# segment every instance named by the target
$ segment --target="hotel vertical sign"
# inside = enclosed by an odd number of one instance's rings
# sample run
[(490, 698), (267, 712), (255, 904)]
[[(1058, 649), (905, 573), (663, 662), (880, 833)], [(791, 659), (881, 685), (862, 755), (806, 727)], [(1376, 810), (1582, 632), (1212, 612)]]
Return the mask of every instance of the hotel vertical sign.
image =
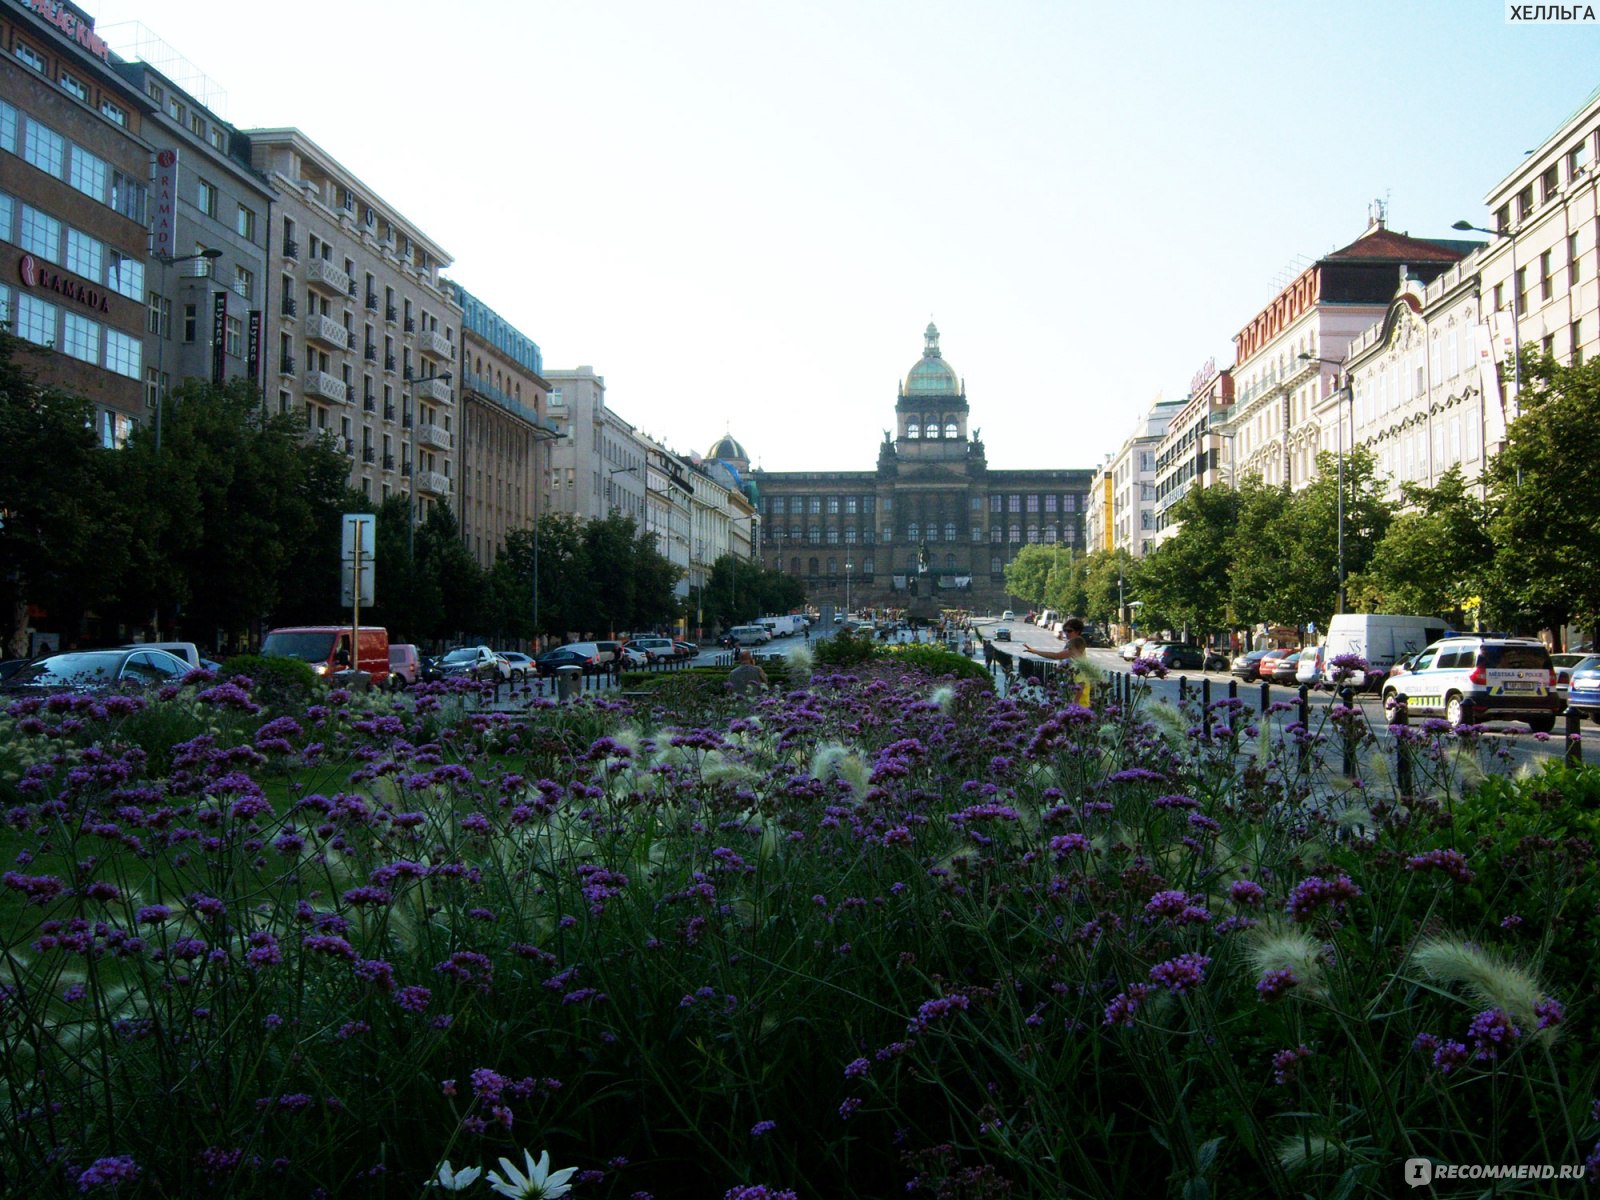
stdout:
[(163, 149), (154, 156), (153, 185), (155, 196), (153, 238), (153, 255), (159, 259), (173, 259), (176, 254), (176, 217), (178, 158), (177, 149)]
[(251, 310), (248, 315), (247, 340), (247, 372), (251, 383), (259, 386), (261, 382), (260, 359), (262, 324), (262, 310)]
[(227, 291), (219, 291), (214, 294), (213, 326), (212, 335), (212, 382), (217, 385), (224, 383), (226, 358)]

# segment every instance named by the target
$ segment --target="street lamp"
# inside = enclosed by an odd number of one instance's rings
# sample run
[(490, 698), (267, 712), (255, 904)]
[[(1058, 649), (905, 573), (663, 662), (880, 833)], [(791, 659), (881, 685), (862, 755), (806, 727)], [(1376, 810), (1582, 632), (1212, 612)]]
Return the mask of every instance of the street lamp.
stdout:
[(624, 473), (636, 473), (638, 469), (636, 465), (608, 470), (607, 484), (608, 502), (611, 511), (616, 511), (617, 505), (614, 500), (615, 490), (612, 480), (616, 475)]
[[(1338, 470), (1336, 488), (1337, 534), (1337, 613), (1345, 612), (1346, 595), (1345, 552), (1344, 465), (1344, 412), (1342, 406), (1339, 413)], [(1304, 362), (1313, 362), (1341, 367), (1340, 404), (1347, 400), (1350, 404), (1351, 434), (1352, 449), (1354, 444), (1353, 411), (1353, 385), (1340, 360), (1316, 357), (1303, 352), (1297, 357)]]
[(845, 564), (846, 578), (846, 599), (845, 612), (848, 617), (851, 612), (851, 575), (853, 568), (853, 562), (848, 556)]
[(200, 260), (216, 260), (222, 256), (223, 250), (210, 247), (199, 247), (193, 253), (169, 256), (154, 254), (150, 256), (163, 266), (161, 296), (163, 304), (169, 306), (166, 312), (157, 314), (158, 355), (155, 436), (155, 450), (160, 453), (162, 439), (162, 423), (165, 393), (164, 350), (165, 342), (170, 336), (171, 313), (168, 293), (168, 268), (175, 263)]
[(437, 379), (449, 383), (454, 375), (448, 370), (436, 376), (406, 378), (402, 384), (402, 390), (409, 402), (411, 422), (409, 444), (410, 453), (409, 458), (410, 479), (407, 490), (407, 542), (408, 558), (414, 570), (415, 491), (417, 484), (416, 433), (418, 411), (414, 391), (414, 383)]
[(1516, 236), (1514, 232), (1477, 226), (1463, 219), (1453, 223), (1452, 228), (1458, 231), (1475, 231), (1506, 239), (1510, 245), (1511, 267), (1511, 291), (1512, 305), (1515, 397), (1516, 411), (1520, 414), (1520, 386), (1521, 382), (1520, 365), (1521, 355), (1519, 290)]

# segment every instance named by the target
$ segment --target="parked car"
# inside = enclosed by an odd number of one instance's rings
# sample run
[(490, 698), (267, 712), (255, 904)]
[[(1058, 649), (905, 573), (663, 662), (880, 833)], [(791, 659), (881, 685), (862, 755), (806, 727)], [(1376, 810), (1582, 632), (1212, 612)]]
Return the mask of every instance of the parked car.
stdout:
[(450, 651), (439, 660), (439, 668), (444, 678), (468, 678), (481, 682), (489, 683), (510, 680), (510, 665), (486, 645), (460, 647)]
[(647, 651), (637, 648), (632, 642), (622, 645), (620, 661), (625, 669), (641, 669), (647, 667), (651, 661)]
[(547, 651), (535, 660), (536, 672), (541, 676), (553, 676), (560, 666), (578, 666), (586, 676), (594, 674), (602, 669), (592, 643), (574, 643)]
[(1288, 652), (1286, 656), (1276, 660), (1271, 672), (1270, 679), (1272, 683), (1283, 686), (1295, 686), (1297, 682), (1297, 676), (1300, 660), (1303, 650), (1297, 649)]
[[(1260, 679), (1270, 681), (1274, 679), (1279, 664), (1298, 655), (1300, 648), (1275, 648), (1267, 651), (1258, 662), (1258, 675)], [(1292, 672), (1283, 682), (1292, 681)]]
[(1146, 639), (1136, 639), (1121, 646), (1118, 651), (1120, 657), (1127, 661), (1132, 661), (1140, 656), (1146, 643)]
[(1587, 717), (1593, 721), (1600, 722), (1600, 655), (1589, 655), (1571, 667), (1566, 702), (1568, 710)]
[(682, 656), (676, 644), (672, 639), (662, 636), (649, 635), (633, 638), (628, 643), (629, 647), (646, 655), (649, 662), (670, 661)]
[(697, 657), (700, 652), (700, 648), (695, 644), (685, 641), (674, 640), (673, 644), (680, 658), (687, 659), (691, 659)]
[(1205, 670), (1205, 653), (1200, 647), (1184, 643), (1172, 643), (1149, 643), (1145, 645), (1139, 658), (1158, 663), (1168, 670)]
[[(1453, 726), (1493, 720), (1524, 720), (1534, 732), (1551, 733), (1562, 702), (1554, 693), (1555, 674), (1547, 647), (1539, 640), (1487, 634), (1449, 636), (1426, 647), (1407, 674), (1384, 682), (1382, 695), (1386, 710), (1394, 708), (1398, 695), (1405, 695), (1410, 716), (1442, 716)], [(1577, 687), (1576, 677), (1568, 692)]]
[(1553, 690), (1561, 701), (1564, 711), (1566, 704), (1571, 674), (1576, 665), (1591, 656), (1585, 653), (1565, 652), (1551, 655), (1551, 664), (1556, 673), (1556, 682)]
[(1260, 660), (1269, 652), (1265, 650), (1254, 650), (1240, 654), (1233, 659), (1228, 669), (1230, 674), (1242, 680), (1253, 680), (1259, 678), (1259, 668)]
[(1295, 683), (1319, 689), (1325, 683), (1325, 646), (1309, 646), (1302, 650), (1296, 661)]
[(164, 651), (139, 648), (72, 652), (52, 655), (29, 662), (6, 679), (0, 690), (8, 694), (35, 694), (74, 691), (109, 691), (124, 687), (139, 688), (178, 682), (193, 668), (188, 663)]
[(505, 660), (509, 667), (509, 678), (513, 683), (523, 681), (533, 670), (533, 658), (521, 652), (513, 651), (497, 651), (498, 656)]
[(391, 643), (389, 647), (390, 673), (390, 686), (397, 690), (414, 685), (422, 679), (422, 665), (420, 652), (414, 644)]
[(309, 663), (317, 676), (331, 676), (354, 667), (369, 674), (373, 685), (386, 685), (389, 668), (387, 628), (372, 626), (361, 626), (355, 663), (350, 662), (350, 626), (294, 626), (274, 629), (268, 632), (261, 649), (262, 655), (294, 658)]
[(1389, 667), (1401, 658), (1417, 654), (1447, 633), (1446, 623), (1441, 618), (1399, 614), (1340, 613), (1334, 615), (1329, 624), (1325, 644), (1329, 661), (1344, 655), (1358, 655), (1369, 664), (1367, 671), (1354, 673), (1345, 683), (1357, 690), (1381, 690)]
[(126, 650), (149, 649), (156, 649), (165, 651), (186, 662), (193, 668), (197, 669), (202, 666), (202, 658), (196, 644), (192, 642), (178, 642), (161, 642), (127, 643), (117, 648)]

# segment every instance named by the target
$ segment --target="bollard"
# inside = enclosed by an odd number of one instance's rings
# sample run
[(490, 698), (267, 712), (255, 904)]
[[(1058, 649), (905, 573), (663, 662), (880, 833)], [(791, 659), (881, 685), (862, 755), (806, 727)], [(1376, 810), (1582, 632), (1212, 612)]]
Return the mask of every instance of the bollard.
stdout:
[(1564, 757), (1565, 765), (1573, 767), (1582, 765), (1583, 759), (1581, 737), (1581, 717), (1579, 713), (1569, 708), (1565, 715), (1566, 748)]
[(1212, 684), (1210, 678), (1202, 679), (1201, 689), (1202, 701), (1202, 727), (1205, 738), (1209, 740), (1211, 733), (1211, 698)]
[(1308, 770), (1310, 761), (1309, 710), (1309, 687), (1303, 684), (1298, 690), (1297, 719), (1301, 727), (1301, 739), (1298, 752), (1299, 766), (1302, 771)]
[[(1341, 726), (1343, 740), (1343, 753), (1342, 764), (1343, 774), (1347, 777), (1354, 777), (1356, 769), (1356, 750), (1354, 734), (1354, 715), (1348, 715), (1343, 718)], [(1353, 710), (1355, 701), (1353, 689), (1347, 685), (1339, 691), (1341, 704), (1348, 710)]]
[(1188, 695), (1188, 681), (1186, 676), (1179, 676), (1179, 695), (1180, 705), (1187, 702)]
[(1264, 680), (1261, 685), (1260, 712), (1263, 717), (1266, 716), (1271, 703), (1270, 694), (1270, 682)]
[(1237, 700), (1238, 694), (1239, 680), (1230, 678), (1228, 685), (1228, 698), (1231, 702)]
[(1391, 726), (1400, 727), (1402, 731), (1395, 736), (1396, 769), (1397, 789), (1402, 798), (1412, 796), (1414, 789), (1413, 769), (1410, 745), (1403, 730), (1409, 726), (1408, 698), (1404, 692), (1396, 694), (1390, 721)]

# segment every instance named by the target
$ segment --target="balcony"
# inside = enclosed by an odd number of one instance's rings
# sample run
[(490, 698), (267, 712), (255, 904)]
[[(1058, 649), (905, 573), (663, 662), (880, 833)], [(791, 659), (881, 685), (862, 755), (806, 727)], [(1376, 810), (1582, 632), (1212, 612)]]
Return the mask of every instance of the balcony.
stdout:
[(425, 446), (448, 451), (452, 449), (452, 438), (449, 432), (438, 425), (430, 422), (419, 426), (416, 440)]
[(386, 307), (385, 312), (385, 321), (388, 323), (394, 323), (399, 319), (399, 315), (397, 307), (391, 304)]
[(395, 372), (397, 365), (397, 360), (395, 355), (391, 354), (387, 354), (384, 359), (384, 370), (387, 372)]
[(374, 395), (364, 395), (362, 402), (363, 411), (372, 412), (376, 412), (376, 401)]
[(351, 282), (349, 276), (341, 269), (328, 260), (317, 258), (309, 261), (305, 268), (305, 276), (307, 284), (329, 293), (342, 296), (347, 294)]
[(365, 297), (364, 307), (368, 310), (376, 312), (380, 308), (379, 297), (374, 293), (369, 292)]
[(442, 361), (448, 361), (454, 358), (454, 345), (436, 330), (424, 330), (417, 334), (417, 349), (423, 354)]
[(297, 241), (290, 239), (285, 239), (282, 248), (283, 257), (290, 260), (298, 261), (300, 254), (299, 245)]
[(346, 330), (341, 323), (321, 313), (308, 315), (305, 322), (305, 332), (308, 339), (324, 344), (332, 348), (343, 350), (346, 346)]
[(282, 299), (281, 306), (281, 315), (286, 318), (293, 318), (297, 316), (297, 302), (295, 298), (291, 296), (286, 296)]
[(296, 372), (296, 358), (292, 355), (282, 355), (280, 361), (280, 374), (287, 375), (293, 376)]
[(305, 394), (309, 397), (318, 398), (334, 403), (343, 404), (348, 402), (348, 388), (342, 380), (326, 372), (315, 370), (305, 374), (303, 385)]
[(416, 330), (416, 322), (414, 317), (408, 316), (404, 319), (403, 328), (406, 333), (414, 333)]
[(420, 398), (429, 399), (442, 404), (447, 404), (451, 402), (451, 391), (449, 385), (440, 378), (429, 377), (414, 380), (412, 386), (413, 394)]
[(413, 472), (413, 464), (408, 461), (402, 464), (401, 473), (403, 476), (410, 477)]
[(363, 350), (363, 359), (370, 362), (376, 362), (378, 358), (378, 353), (377, 348), (373, 345), (366, 345)]
[(382, 460), (382, 469), (386, 471), (391, 471), (395, 469), (395, 460), (393, 454), (384, 454)]
[(357, 343), (357, 338), (354, 330), (346, 327), (346, 344), (348, 349), (352, 351), (355, 350)]
[(450, 492), (450, 480), (448, 476), (436, 471), (423, 470), (416, 472), (417, 487), (420, 491), (437, 496), (447, 496)]
[(385, 403), (383, 411), (383, 418), (388, 421), (394, 420), (396, 415), (396, 406), (392, 403)]
[(361, 453), (362, 461), (369, 464), (376, 462), (376, 453), (374, 448), (370, 446), (364, 446)]

